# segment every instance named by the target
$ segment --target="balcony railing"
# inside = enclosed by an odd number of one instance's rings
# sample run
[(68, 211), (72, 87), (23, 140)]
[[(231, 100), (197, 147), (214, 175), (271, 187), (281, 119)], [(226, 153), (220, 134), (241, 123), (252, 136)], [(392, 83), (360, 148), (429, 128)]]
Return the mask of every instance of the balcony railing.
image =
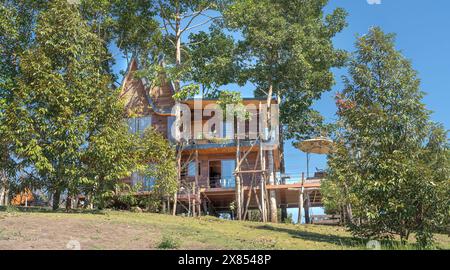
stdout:
[[(302, 182), (302, 174), (298, 174), (294, 173), (293, 174), (289, 174), (277, 175), (276, 179), (276, 183), (279, 184), (297, 184)], [(317, 182), (325, 178), (326, 177), (326, 173), (322, 172), (317, 172), (310, 176), (311, 177), (306, 177), (306, 175), (304, 175), (305, 180), (304, 178), (305, 183)]]
[(235, 179), (233, 178), (210, 178), (210, 188), (217, 188), (230, 189), (234, 189), (235, 187)]

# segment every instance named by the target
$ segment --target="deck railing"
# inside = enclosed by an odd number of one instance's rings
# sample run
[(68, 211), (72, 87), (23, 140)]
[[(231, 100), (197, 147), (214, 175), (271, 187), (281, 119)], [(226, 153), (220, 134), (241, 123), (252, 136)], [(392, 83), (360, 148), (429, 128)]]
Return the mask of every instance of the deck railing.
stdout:
[[(302, 182), (302, 174), (290, 173), (292, 174), (289, 174), (277, 175), (276, 180), (278, 185), (279, 184), (297, 184)], [(308, 177), (304, 176), (305, 180), (304, 178), (305, 183), (317, 182), (325, 178), (327, 176), (324, 174), (319, 172), (312, 175), (314, 176)]]

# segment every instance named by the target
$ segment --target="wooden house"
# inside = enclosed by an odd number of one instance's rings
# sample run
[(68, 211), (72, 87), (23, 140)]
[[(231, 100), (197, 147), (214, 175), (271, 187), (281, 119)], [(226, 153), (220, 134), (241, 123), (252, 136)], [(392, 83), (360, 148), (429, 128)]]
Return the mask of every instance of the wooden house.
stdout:
[[(189, 99), (181, 103), (189, 108), (193, 120), (191, 124), (192, 138), (178, 145), (178, 159), (179, 167), (180, 191), (171, 201), (173, 213), (187, 212), (193, 215), (227, 213), (240, 201), (241, 217), (245, 218), (249, 209), (259, 209), (262, 215), (266, 215), (268, 190), (276, 190), (278, 207), (283, 204), (292, 207), (299, 205), (298, 201), (300, 189), (300, 184), (280, 185), (280, 181), (268, 182), (266, 151), (261, 148), (261, 139), (257, 136), (251, 136), (254, 131), (246, 121), (245, 126), (245, 136), (238, 138), (232, 135), (225, 139), (205, 138), (205, 130), (196, 128), (194, 115), (199, 114), (202, 126), (212, 116), (204, 116), (204, 111), (208, 105), (218, 103), (213, 99), (202, 100), (194, 99)], [(176, 102), (172, 97), (174, 93), (174, 86), (161, 74), (162, 78), (160, 85), (156, 85), (145, 79), (138, 79), (132, 75), (138, 68), (138, 62), (133, 59), (130, 64), (122, 86), (121, 98), (125, 104), (125, 109), (129, 116), (130, 128), (134, 131), (142, 130), (151, 125), (168, 139), (173, 140), (171, 129), (177, 120), (172, 110)], [(253, 105), (256, 109), (251, 117), (259, 118), (261, 108), (267, 107), (267, 99), (247, 98), (243, 100), (244, 105)], [(273, 167), (275, 175), (279, 170), (280, 163), (278, 148), (274, 147), (273, 152)], [(132, 185), (143, 181), (146, 188), (145, 177), (134, 174), (125, 181)], [(220, 132), (230, 132), (231, 128), (224, 125)], [(258, 123), (255, 130), (258, 135), (260, 127)], [(311, 205), (315, 203), (314, 199), (310, 201)], [(213, 133), (217, 130), (208, 130)], [(276, 104), (276, 99), (271, 101)], [(310, 188), (315, 188), (312, 183)]]

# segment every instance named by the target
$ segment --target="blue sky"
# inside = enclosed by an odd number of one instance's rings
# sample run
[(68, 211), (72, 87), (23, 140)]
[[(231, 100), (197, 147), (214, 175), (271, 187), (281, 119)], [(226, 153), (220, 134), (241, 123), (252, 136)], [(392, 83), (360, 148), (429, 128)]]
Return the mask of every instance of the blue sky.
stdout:
[[(424, 101), (428, 109), (433, 111), (432, 119), (445, 124), (446, 130), (450, 128), (450, 23), (448, 15), (450, 8), (450, 0), (435, 0), (431, 1), (417, 0), (330, 0), (325, 12), (330, 12), (337, 7), (342, 7), (349, 13), (348, 20), (348, 27), (334, 38), (335, 47), (349, 51), (354, 51), (354, 44), (356, 36), (365, 34), (371, 26), (379, 26), (386, 32), (392, 32), (397, 34), (396, 45), (413, 64), (413, 67), (417, 70), (422, 81), (421, 87), (427, 94)], [(327, 121), (334, 121), (336, 109), (333, 98), (335, 93), (343, 88), (341, 77), (346, 74), (346, 69), (334, 70), (336, 85), (320, 99), (314, 106), (326, 117)], [(288, 143), (286, 145), (286, 167), (288, 173), (299, 175), (306, 170), (306, 156)], [(326, 168), (326, 157), (313, 155), (310, 168)], [(253, 93), (253, 88), (250, 84), (240, 89), (245, 97), (251, 97)], [(123, 60), (118, 59), (116, 69), (126, 69), (125, 64)], [(380, 4), (371, 4), (367, 2), (380, 2)]]
[[(325, 11), (330, 12), (337, 7), (342, 7), (349, 13), (348, 20), (348, 27), (334, 38), (335, 47), (349, 51), (354, 51), (354, 44), (356, 36), (365, 34), (371, 26), (379, 26), (386, 32), (397, 33), (396, 44), (397, 48), (413, 63), (413, 67), (418, 71), (421, 79), (421, 87), (427, 94), (423, 100), (428, 109), (433, 111), (432, 119), (444, 124), (446, 128), (450, 130), (450, 21), (448, 14), (450, 7), (450, 1), (444, 0), (425, 1), (421, 0), (381, 0), (381, 4), (368, 4), (367, 0), (331, 0)], [(341, 77), (346, 74), (346, 69), (334, 70), (336, 83), (330, 92), (325, 93), (315, 106), (329, 121), (334, 121), (336, 109), (333, 98), (335, 93), (343, 87)], [(305, 155), (287, 144), (287, 171), (297, 173), (305, 170)], [(326, 164), (326, 157), (314, 156), (311, 161), (311, 167), (325, 168)]]

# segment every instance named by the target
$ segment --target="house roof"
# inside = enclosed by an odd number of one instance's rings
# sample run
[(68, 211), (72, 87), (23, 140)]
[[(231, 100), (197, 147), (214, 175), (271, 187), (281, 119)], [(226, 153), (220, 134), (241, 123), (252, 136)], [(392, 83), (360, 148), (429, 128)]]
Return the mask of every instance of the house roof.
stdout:
[[(172, 97), (174, 90), (172, 83), (163, 79), (163, 83), (159, 86), (145, 78), (137, 79), (133, 77), (133, 73), (139, 69), (139, 65), (136, 58), (132, 58), (127, 70), (126, 76), (123, 79), (120, 98), (124, 100), (126, 109), (129, 114), (147, 115), (152, 111), (157, 114), (164, 115), (172, 115), (172, 107), (175, 103)], [(161, 76), (165, 76), (163, 73)]]
[[(213, 99), (191, 98), (184, 101), (181, 103), (187, 104), (190, 108), (194, 108), (194, 104), (201, 101), (202, 103), (202, 108), (203, 108), (208, 105), (217, 103), (218, 99)], [(268, 99), (264, 98), (243, 98), (242, 101), (243, 105), (249, 105), (253, 104), (257, 107), (261, 104), (266, 104)], [(272, 104), (277, 104), (277, 100), (276, 99), (272, 99)]]
[[(173, 83), (165, 77), (165, 74), (159, 75), (163, 77), (161, 85), (157, 85), (145, 78), (139, 79), (133, 77), (133, 72), (139, 70), (139, 64), (137, 59), (133, 57), (130, 62), (125, 76), (122, 83), (120, 98), (124, 100), (126, 109), (129, 114), (147, 115), (153, 112), (160, 115), (171, 116), (173, 107), (176, 103), (172, 96), (175, 93)], [(202, 108), (208, 105), (217, 103), (218, 99), (204, 98), (190, 98), (180, 103), (187, 104), (190, 108), (194, 108), (194, 103), (201, 101), (202, 103)], [(267, 103), (267, 98), (243, 98), (243, 104), (248, 105), (252, 104), (256, 106)], [(272, 98), (272, 104), (277, 104), (277, 100)], [(162, 60), (159, 64), (163, 65)]]

